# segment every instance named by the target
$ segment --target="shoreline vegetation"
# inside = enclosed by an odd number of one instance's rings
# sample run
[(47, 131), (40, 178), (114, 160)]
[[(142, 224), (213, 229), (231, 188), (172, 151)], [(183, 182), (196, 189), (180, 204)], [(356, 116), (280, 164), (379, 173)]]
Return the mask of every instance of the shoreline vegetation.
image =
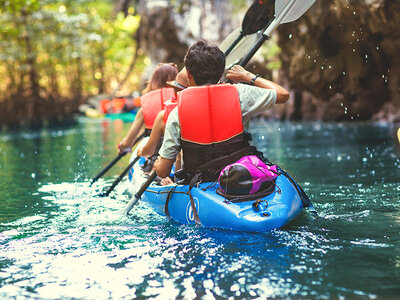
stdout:
[[(78, 111), (78, 107), (91, 96), (104, 93), (111, 94), (128, 71), (133, 59), (137, 43), (135, 36), (140, 20), (132, 6), (125, 12), (114, 13), (112, 3), (108, 1), (88, 1), (84, 0), (68, 1), (54, 1), (24, 0), (21, 1), (5, 1), (0, 4), (0, 23), (2, 28), (0, 35), (0, 125), (7, 126), (35, 123), (68, 118)], [(135, 61), (135, 71), (126, 81), (124, 87), (136, 87), (140, 80), (139, 75), (145, 66), (146, 58), (142, 53)], [(130, 88), (121, 89), (121, 93), (133, 93)]]

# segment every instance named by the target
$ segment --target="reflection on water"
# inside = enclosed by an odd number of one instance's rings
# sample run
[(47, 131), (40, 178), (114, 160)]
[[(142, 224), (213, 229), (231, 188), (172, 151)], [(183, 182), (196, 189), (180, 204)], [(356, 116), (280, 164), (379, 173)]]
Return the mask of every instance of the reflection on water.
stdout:
[(321, 217), (315, 218), (305, 212), (285, 228), (262, 234), (200, 228), (176, 223), (157, 215), (141, 203), (134, 207), (131, 218), (122, 217), (121, 211), (129, 199), (122, 184), (118, 185), (111, 197), (100, 198), (97, 194), (109, 186), (128, 162), (121, 162), (91, 188), (88, 181), (116, 156), (115, 147), (130, 125), (82, 119), (77, 125), (50, 130), (24, 131), (0, 135), (0, 205), (0, 298), (78, 299), (187, 298), (265, 298), (270, 297), (317, 298), (394, 298), (400, 294), (400, 202), (400, 161), (396, 153), (396, 130), (390, 125), (359, 124), (355, 125), (274, 123), (261, 120), (254, 121), (253, 140), (270, 160), (279, 164), (295, 177), (309, 195)]

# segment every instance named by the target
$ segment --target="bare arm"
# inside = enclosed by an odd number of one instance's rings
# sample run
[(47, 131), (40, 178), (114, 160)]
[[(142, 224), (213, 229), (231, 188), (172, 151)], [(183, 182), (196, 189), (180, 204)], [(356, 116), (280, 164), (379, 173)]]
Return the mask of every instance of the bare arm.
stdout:
[(132, 125), (127, 134), (118, 145), (119, 152), (120, 154), (123, 152), (130, 151), (131, 147), (132, 147), (135, 140), (139, 134), (144, 128), (144, 121), (143, 114), (141, 109), (140, 108), (135, 117), (135, 119)]
[(153, 128), (150, 135), (149, 139), (145, 146), (141, 149), (138, 150), (138, 156), (149, 156), (153, 155), (161, 139), (164, 134), (165, 125), (164, 122), (164, 111), (160, 111), (157, 116), (154, 122)]
[[(277, 96), (276, 103), (285, 103), (289, 98), (289, 92), (281, 86), (269, 80), (259, 77), (254, 81), (254, 85), (266, 89), (271, 89), (276, 91)], [(231, 80), (235, 82), (246, 82), (250, 83), (255, 76), (256, 75), (246, 70), (242, 67), (238, 65), (234, 65), (228, 72), (226, 77)]]
[(160, 178), (164, 178), (168, 176), (171, 172), (172, 167), (175, 160), (173, 159), (167, 159), (160, 156), (159, 156), (156, 161), (154, 165), (155, 165), (156, 172), (157, 174)]

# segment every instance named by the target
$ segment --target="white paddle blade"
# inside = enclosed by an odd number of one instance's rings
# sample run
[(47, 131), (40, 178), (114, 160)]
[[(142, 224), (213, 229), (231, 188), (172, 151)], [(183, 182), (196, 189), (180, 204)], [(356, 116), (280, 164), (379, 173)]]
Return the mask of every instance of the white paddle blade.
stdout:
[[(260, 33), (255, 33), (250, 35), (244, 36), (228, 55), (226, 58), (225, 70), (229, 68), (240, 61), (251, 49), (261, 35)], [(239, 36), (241, 31), (241, 27), (238, 27), (233, 31), (223, 40), (219, 46), (222, 52), (225, 52)]]
[(239, 27), (234, 30), (220, 43), (219, 47), (222, 52), (225, 52), (233, 43), (239, 36), (241, 31), (241, 27)]
[(241, 40), (236, 46), (228, 55), (226, 59), (225, 69), (227, 69), (238, 63), (252, 48), (257, 41), (261, 35), (262, 34), (256, 33), (254, 34), (248, 35), (242, 38)]
[[(302, 16), (315, 2), (317, 0), (276, 0), (275, 5), (275, 18), (280, 20), (280, 16), (282, 13), (285, 14), (279, 23), (281, 24), (284, 23), (288, 23), (296, 20)], [(286, 10), (288, 6), (289, 10)]]
[[(250, 35), (244, 36), (240, 41), (227, 56), (226, 59), (225, 69), (229, 68), (240, 61), (251, 49), (261, 35), (260, 33), (256, 33)], [(225, 52), (237, 38), (239, 36), (241, 31), (241, 26), (229, 34), (220, 45), (219, 47), (221, 51)]]

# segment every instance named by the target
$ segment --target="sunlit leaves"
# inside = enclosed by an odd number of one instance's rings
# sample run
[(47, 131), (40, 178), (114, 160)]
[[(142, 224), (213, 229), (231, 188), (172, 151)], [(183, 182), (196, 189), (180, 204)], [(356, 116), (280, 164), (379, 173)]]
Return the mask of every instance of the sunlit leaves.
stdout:
[[(111, 91), (110, 83), (118, 80), (118, 75), (123, 74), (128, 68), (133, 56), (136, 45), (133, 39), (141, 17), (132, 15), (134, 11), (130, 8), (128, 17), (121, 14), (114, 15), (113, 9), (110, 1), (102, 0), (97, 1), (79, 0), (12, 0), (6, 1), (0, 0), (0, 65), (5, 66), (0, 68), (0, 79), (6, 79), (0, 81), (0, 100), (7, 98), (21, 90), (29, 88), (28, 71), (35, 67), (39, 77), (38, 81), (42, 89), (42, 95), (54, 93), (61, 97), (70, 98), (77, 95), (73, 90), (78, 85), (83, 88), (81, 96), (84, 97), (96, 92), (99, 80), (103, 81), (105, 90)], [(28, 57), (34, 60), (28, 62)]]

